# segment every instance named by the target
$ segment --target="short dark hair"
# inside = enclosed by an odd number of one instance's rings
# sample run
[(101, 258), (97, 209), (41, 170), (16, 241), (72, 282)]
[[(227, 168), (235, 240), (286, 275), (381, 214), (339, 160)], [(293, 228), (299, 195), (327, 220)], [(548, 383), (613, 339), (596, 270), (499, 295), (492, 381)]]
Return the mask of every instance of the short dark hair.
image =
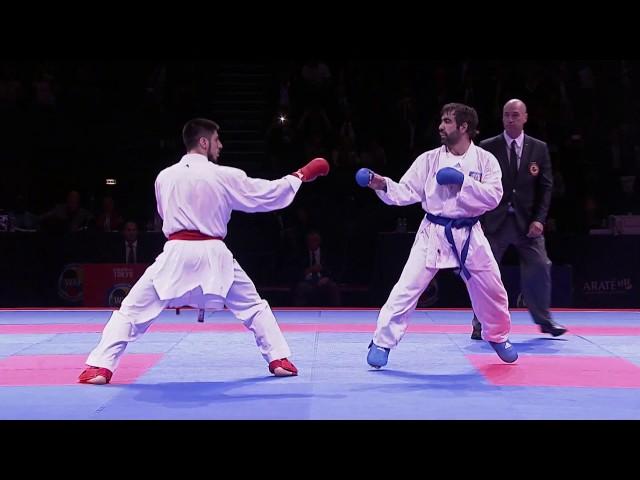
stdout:
[(216, 132), (220, 129), (219, 125), (215, 122), (204, 118), (197, 118), (189, 121), (184, 126), (182, 134), (184, 144), (187, 150), (190, 150), (196, 147), (200, 138), (205, 137), (208, 139)]
[(476, 110), (472, 107), (459, 103), (448, 103), (442, 107), (440, 115), (443, 115), (453, 111), (457, 127), (465, 123), (468, 125), (467, 132), (471, 140), (477, 135), (478, 117)]

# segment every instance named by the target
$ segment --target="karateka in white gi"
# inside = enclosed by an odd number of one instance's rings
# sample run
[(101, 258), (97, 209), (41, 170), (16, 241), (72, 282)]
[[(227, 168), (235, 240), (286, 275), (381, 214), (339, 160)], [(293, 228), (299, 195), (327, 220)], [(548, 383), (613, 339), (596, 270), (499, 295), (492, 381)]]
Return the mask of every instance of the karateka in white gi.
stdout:
[(302, 183), (311, 181), (329, 172), (329, 163), (323, 159), (315, 159), (299, 170), (281, 179), (271, 181), (249, 177), (241, 170), (216, 164), (223, 145), (218, 136), (219, 127), (215, 122), (205, 119), (193, 119), (184, 126), (183, 139), (188, 153), (177, 163), (159, 172), (155, 184), (158, 213), (163, 220), (163, 232), (168, 239), (162, 252), (129, 292), (118, 311), (114, 312), (104, 329), (99, 343), (86, 360), (88, 367), (79, 377), (81, 383), (104, 384), (109, 382), (128, 343), (140, 337), (167, 306), (190, 305), (211, 309), (227, 307), (244, 326), (253, 332), (258, 347), (271, 373), (277, 376), (297, 376), (297, 368), (290, 362), (291, 351), (267, 302), (260, 297), (253, 283), (235, 259), (223, 241), (227, 233), (227, 225), (233, 210), (248, 212), (265, 212), (285, 208), (292, 202)]
[(426, 214), (421, 223), (408, 259), (399, 279), (379, 314), (375, 333), (369, 346), (368, 363), (376, 369), (386, 365), (390, 349), (396, 346), (405, 334), (410, 316), (414, 312), (419, 298), (440, 268), (458, 268), (468, 290), (473, 309), (482, 325), (482, 334), (503, 361), (510, 363), (517, 361), (517, 352), (508, 339), (511, 325), (507, 294), (502, 282), (499, 269), (478, 219), (484, 213), (495, 208), (502, 198), (501, 170), (497, 159), (490, 153), (474, 145), (472, 140), (477, 132), (478, 118), (475, 109), (462, 104), (452, 103), (442, 107), (439, 130), (443, 146), (420, 154), (398, 183), (366, 169), (359, 170), (356, 175), (357, 184), (374, 189), (379, 198), (388, 205), (404, 206), (420, 202)]

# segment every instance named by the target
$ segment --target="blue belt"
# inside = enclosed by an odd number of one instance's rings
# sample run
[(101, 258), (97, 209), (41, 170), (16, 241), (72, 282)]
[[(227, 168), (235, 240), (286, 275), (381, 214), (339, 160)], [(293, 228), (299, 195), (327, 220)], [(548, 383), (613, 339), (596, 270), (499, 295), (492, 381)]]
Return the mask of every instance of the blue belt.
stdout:
[[(460, 266), (460, 271), (468, 280), (471, 276), (465, 265), (469, 247), (471, 235), (471, 228), (478, 222), (480, 217), (456, 218), (456, 219), (433, 215), (429, 213), (426, 214), (427, 219), (431, 222), (445, 227), (445, 235)], [(454, 228), (459, 229), (469, 227), (469, 232), (462, 249), (461, 255), (458, 254), (458, 251), (454, 241), (452, 230)]]

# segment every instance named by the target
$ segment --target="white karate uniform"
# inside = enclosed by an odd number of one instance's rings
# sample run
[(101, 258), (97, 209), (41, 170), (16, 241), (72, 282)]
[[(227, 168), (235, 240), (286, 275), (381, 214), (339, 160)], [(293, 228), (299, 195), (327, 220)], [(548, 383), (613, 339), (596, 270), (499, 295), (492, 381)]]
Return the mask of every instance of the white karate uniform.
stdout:
[[(89, 365), (115, 370), (128, 342), (133, 341), (148, 329), (157, 316), (168, 306), (194, 305), (203, 308), (221, 309), (225, 306), (253, 333), (262, 356), (268, 362), (292, 355), (267, 301), (260, 298), (253, 283), (237, 262), (222, 240), (172, 240), (166, 242), (163, 251), (133, 287), (122, 303), (121, 308), (113, 313), (103, 332), (101, 340), (85, 362)], [(233, 210), (248, 212), (266, 212), (286, 207), (292, 202), (302, 182), (292, 174), (274, 181), (250, 178), (243, 171), (209, 162), (205, 155), (187, 154), (177, 163), (160, 172), (155, 183), (158, 212), (163, 221), (164, 236), (183, 230), (197, 231), (209, 236), (224, 238), (227, 233), (227, 225)]]
[[(445, 146), (421, 154), (397, 184), (386, 176), (387, 191), (376, 190), (377, 195), (387, 204), (401, 206), (420, 202), (426, 213), (449, 218), (461, 218), (476, 217), (496, 207), (502, 198), (501, 170), (497, 159), (489, 152), (472, 144), (464, 155), (457, 156), (450, 153)], [(401, 275), (380, 312), (373, 341), (379, 347), (394, 348), (405, 334), (410, 316), (415, 309), (420, 296), (441, 268), (459, 267), (459, 263), (445, 236), (445, 227), (431, 222), (425, 217), (421, 223), (408, 259)], [(482, 335), (485, 340), (496, 342), (506, 341), (510, 330), (510, 319), (507, 294), (501, 279), (499, 268), (479, 222), (472, 227), (469, 249), (465, 264), (472, 277), (468, 280), (463, 276), (475, 312), (482, 325)], [(464, 173), (463, 185), (439, 185), (436, 180), (437, 171), (446, 167), (452, 167)], [(469, 227), (451, 231), (459, 254), (469, 233)]]

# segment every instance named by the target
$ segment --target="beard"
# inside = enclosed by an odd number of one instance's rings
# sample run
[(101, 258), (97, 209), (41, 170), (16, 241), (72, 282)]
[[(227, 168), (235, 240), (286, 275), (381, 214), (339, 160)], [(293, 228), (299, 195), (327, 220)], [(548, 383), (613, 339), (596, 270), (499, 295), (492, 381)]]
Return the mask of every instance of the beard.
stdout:
[(210, 162), (214, 163), (218, 163), (217, 160), (217, 158), (215, 157), (211, 148), (211, 146), (210, 145), (207, 151), (207, 157)]
[(442, 144), (447, 146), (448, 147), (452, 146), (458, 143), (458, 142), (462, 136), (462, 135), (458, 129), (455, 130), (448, 134), (441, 135), (441, 142)]

